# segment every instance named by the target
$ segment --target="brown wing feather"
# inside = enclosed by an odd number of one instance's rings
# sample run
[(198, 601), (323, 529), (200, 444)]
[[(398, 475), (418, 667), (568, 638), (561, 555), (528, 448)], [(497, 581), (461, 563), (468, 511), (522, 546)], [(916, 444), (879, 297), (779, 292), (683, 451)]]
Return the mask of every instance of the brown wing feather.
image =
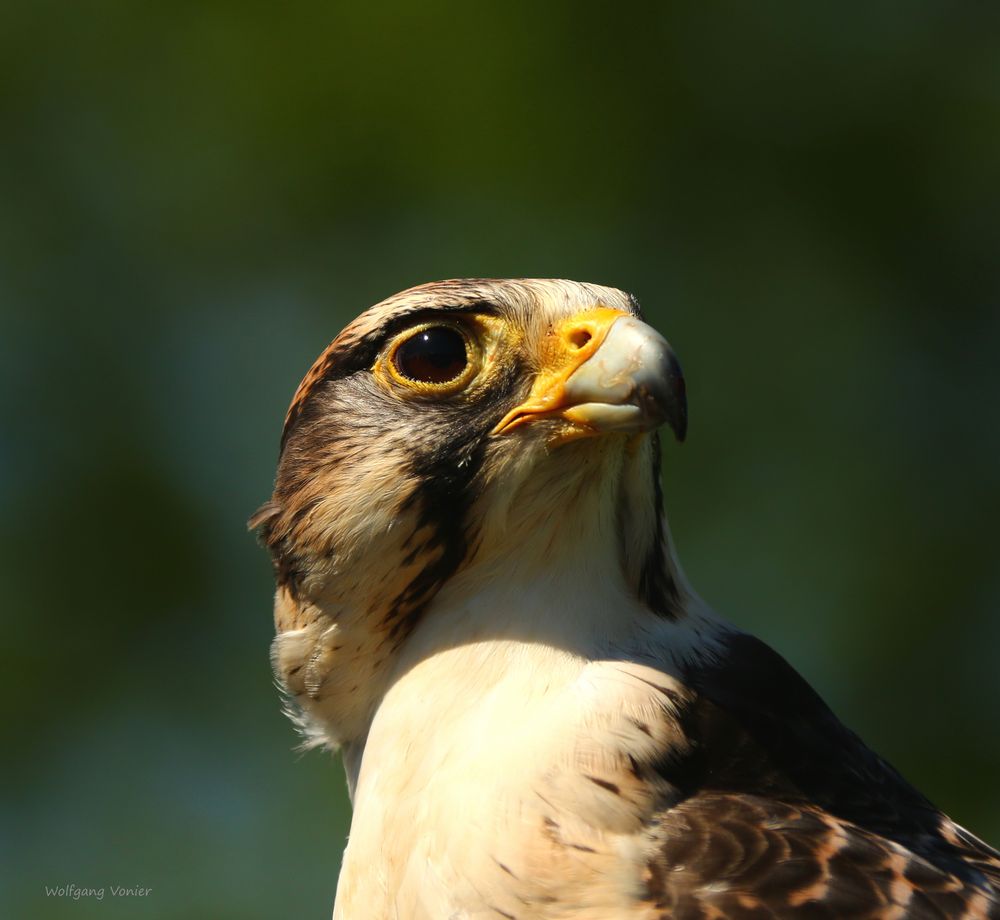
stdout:
[(655, 832), (661, 844), (647, 868), (648, 900), (667, 918), (832, 918), (1000, 918), (1000, 902), (986, 888), (941, 870), (901, 845), (808, 804), (797, 805), (747, 794), (707, 792), (693, 796), (661, 816)]
[(809, 685), (775, 652), (754, 638), (736, 633), (725, 638), (720, 656), (691, 665), (685, 679), (694, 692), (681, 717), (690, 753), (660, 761), (656, 771), (682, 793), (679, 802), (655, 817), (647, 879), (648, 899), (665, 917), (914, 918), (1000, 918), (1000, 854), (952, 822), (842, 725)]

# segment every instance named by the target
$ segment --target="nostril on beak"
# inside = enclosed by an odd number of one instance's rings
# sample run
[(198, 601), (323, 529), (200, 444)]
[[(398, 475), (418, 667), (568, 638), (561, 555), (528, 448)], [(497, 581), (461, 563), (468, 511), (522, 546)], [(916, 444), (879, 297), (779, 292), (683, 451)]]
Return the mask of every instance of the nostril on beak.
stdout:
[(570, 343), (574, 348), (579, 349), (583, 348), (592, 338), (592, 334), (585, 328), (578, 328), (570, 331), (568, 338)]

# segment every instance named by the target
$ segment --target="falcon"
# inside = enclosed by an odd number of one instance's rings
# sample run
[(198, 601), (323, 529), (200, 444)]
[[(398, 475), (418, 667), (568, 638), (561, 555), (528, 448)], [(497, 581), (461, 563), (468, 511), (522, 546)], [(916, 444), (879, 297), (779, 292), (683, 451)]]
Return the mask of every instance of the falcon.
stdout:
[(1000, 854), (949, 819), (847, 729), (789, 664), (766, 645), (715, 615), (691, 588), (678, 565), (661, 503), (659, 425), (684, 439), (687, 402), (680, 367), (666, 340), (642, 321), (636, 299), (612, 288), (560, 280), (451, 280), (413, 288), (371, 307), (343, 330), (305, 375), (287, 413), (273, 497), (251, 520), (272, 556), (277, 584), (272, 665), (309, 743), (342, 750), (354, 812), (333, 908), (335, 920), (543, 920), (646, 920), (650, 918), (1000, 918)]

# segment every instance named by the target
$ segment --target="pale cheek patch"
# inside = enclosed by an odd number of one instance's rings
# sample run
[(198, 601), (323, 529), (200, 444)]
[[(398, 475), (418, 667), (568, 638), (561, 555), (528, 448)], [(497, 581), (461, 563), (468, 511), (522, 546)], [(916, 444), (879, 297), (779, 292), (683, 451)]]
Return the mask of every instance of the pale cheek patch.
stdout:
[[(279, 589), (275, 602), (276, 639), (272, 650), (275, 673), (299, 711), (291, 715), (306, 735), (310, 747), (319, 739), (333, 748), (360, 733), (385, 689), (388, 672), (408, 617), (424, 597), (413, 589), (423, 572), (442, 556), (433, 527), (418, 525), (419, 509), (399, 510), (407, 502), (406, 483), (397, 479), (394, 493), (376, 489), (386, 469), (370, 468), (361, 481), (370, 486), (347, 515), (337, 516), (338, 496), (333, 494), (300, 523), (304, 531), (314, 527), (338, 547), (315, 560), (294, 597), (288, 588)], [(365, 508), (372, 509), (368, 517), (369, 530), (364, 530)]]
[(391, 530), (398, 521), (401, 506), (418, 485), (406, 471), (405, 458), (393, 444), (376, 445), (347, 467), (336, 466), (327, 475), (317, 477), (300, 501), (309, 502), (311, 506), (298, 525), (296, 536), (299, 541), (340, 558), (347, 559), (361, 554)]

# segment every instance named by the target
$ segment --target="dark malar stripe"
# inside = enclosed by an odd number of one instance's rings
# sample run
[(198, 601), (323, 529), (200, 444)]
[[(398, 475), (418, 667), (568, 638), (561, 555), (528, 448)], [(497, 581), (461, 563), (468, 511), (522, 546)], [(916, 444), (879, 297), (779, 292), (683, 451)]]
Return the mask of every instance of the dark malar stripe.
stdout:
[(681, 596), (674, 574), (671, 570), (664, 526), (663, 495), (661, 477), (661, 445), (658, 432), (651, 435), (651, 450), (653, 455), (652, 476), (656, 514), (656, 530), (649, 553), (640, 573), (638, 589), (640, 597), (650, 609), (662, 617), (672, 621), (678, 619), (682, 612)]
[(410, 474), (418, 484), (402, 510), (418, 509), (416, 529), (429, 528), (434, 534), (421, 551), (439, 550), (437, 558), (426, 565), (396, 598), (390, 615), (393, 640), (397, 645), (405, 641), (438, 591), (466, 560), (477, 542), (478, 533), (471, 520), (471, 511), (481, 494), (482, 472), (490, 441), (489, 432), (522, 395), (521, 368), (515, 366), (474, 405), (436, 406), (433, 411), (453, 414), (446, 434), (439, 434), (433, 443), (416, 443), (411, 448)]

